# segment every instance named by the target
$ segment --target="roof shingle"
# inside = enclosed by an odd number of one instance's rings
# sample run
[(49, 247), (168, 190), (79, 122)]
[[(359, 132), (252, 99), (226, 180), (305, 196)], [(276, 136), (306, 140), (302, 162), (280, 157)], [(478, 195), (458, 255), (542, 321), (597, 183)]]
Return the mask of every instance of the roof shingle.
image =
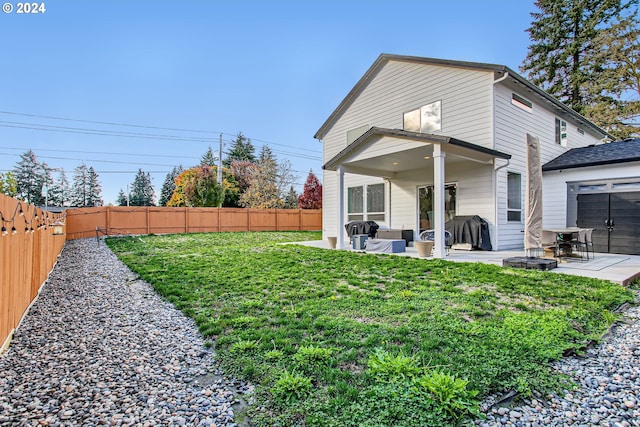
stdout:
[(571, 149), (542, 166), (542, 171), (548, 171), (601, 165), (636, 161), (640, 161), (640, 138), (608, 143)]

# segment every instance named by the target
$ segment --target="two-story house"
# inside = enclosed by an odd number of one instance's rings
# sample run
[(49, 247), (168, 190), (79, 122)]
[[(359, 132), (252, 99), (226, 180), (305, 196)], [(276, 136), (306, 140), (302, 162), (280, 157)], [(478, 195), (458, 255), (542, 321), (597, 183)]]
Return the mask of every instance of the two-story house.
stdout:
[[(544, 164), (573, 148), (597, 144), (611, 137), (606, 132), (505, 66), (500, 65), (383, 54), (373, 64), (315, 134), (323, 145), (323, 236), (338, 236), (339, 245), (344, 246), (346, 239), (344, 223), (355, 220), (373, 220), (383, 228), (414, 230), (416, 240), (421, 229), (435, 230), (435, 257), (444, 257), (444, 224), (455, 215), (478, 215), (488, 222), (492, 248), (496, 250), (523, 248), (523, 226), (525, 218), (525, 187), (527, 176), (527, 134), (537, 137), (540, 145), (540, 161)], [(553, 190), (566, 196), (566, 187)]]

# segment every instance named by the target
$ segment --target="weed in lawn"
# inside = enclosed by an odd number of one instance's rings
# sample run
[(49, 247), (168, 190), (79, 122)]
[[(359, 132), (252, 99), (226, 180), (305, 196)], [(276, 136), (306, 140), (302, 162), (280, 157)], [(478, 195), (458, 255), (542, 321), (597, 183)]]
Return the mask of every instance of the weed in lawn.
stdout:
[(280, 378), (275, 383), (271, 390), (271, 392), (278, 403), (290, 405), (299, 401), (302, 400), (309, 395), (312, 385), (312, 380), (310, 378), (286, 371), (284, 371)]

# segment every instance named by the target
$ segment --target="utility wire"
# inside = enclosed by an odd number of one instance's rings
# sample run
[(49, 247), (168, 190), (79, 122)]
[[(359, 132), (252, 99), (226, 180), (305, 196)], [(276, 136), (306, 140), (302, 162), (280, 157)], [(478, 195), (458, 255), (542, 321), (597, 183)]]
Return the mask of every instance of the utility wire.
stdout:
[[(55, 120), (59, 120), (84, 123), (103, 124), (101, 125), (119, 126), (132, 127), (146, 129), (151, 129), (166, 130), (186, 132), (204, 133), (211, 134), (221, 134), (235, 137), (238, 135), (230, 133), (216, 131), (200, 130), (179, 128), (163, 127), (135, 124), (120, 123), (116, 122), (98, 121), (85, 120), (81, 119), (66, 118), (54, 116), (39, 115), (33, 114), (12, 112), (8, 111), (0, 111), (0, 114), (4, 114), (28, 117), (41, 118)], [(267, 144), (283, 146), (291, 148), (297, 148), (297, 147), (285, 144), (255, 138), (251, 138), (245, 135), (249, 139)], [(310, 151), (321, 153), (319, 150), (307, 150)]]

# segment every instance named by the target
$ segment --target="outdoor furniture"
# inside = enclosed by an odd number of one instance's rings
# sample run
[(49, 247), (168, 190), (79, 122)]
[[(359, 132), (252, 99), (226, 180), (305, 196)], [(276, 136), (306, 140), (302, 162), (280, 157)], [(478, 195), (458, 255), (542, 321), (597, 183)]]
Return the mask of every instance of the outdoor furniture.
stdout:
[(378, 229), (377, 233), (375, 237), (379, 239), (401, 239), (405, 240), (407, 247), (414, 239), (414, 234), (413, 230), (401, 229)]
[(585, 245), (582, 244), (580, 236), (581, 232), (586, 236), (585, 230), (577, 227), (566, 227), (568, 228), (548, 229), (543, 230), (543, 237), (546, 233), (547, 237), (551, 232), (555, 237), (555, 253), (554, 251), (555, 258), (565, 257), (570, 258), (580, 258), (581, 260), (585, 259), (584, 251)]
[(594, 229), (592, 228), (585, 228), (579, 230), (578, 237), (578, 244), (582, 253), (586, 253), (586, 258), (590, 260), (589, 253), (590, 251), (593, 259), (595, 256), (593, 246), (592, 236)]
[(368, 252), (376, 252), (393, 253), (406, 252), (406, 244), (405, 240), (401, 239), (367, 239), (365, 250)]
[(379, 226), (376, 222), (372, 221), (351, 221), (345, 225), (346, 232), (350, 240), (353, 235), (366, 234), (370, 237), (375, 237)]
[(465, 244), (470, 249), (477, 249), (491, 251), (492, 247), (489, 232), (488, 223), (482, 218), (476, 215), (471, 216), (456, 216), (445, 224), (445, 229), (451, 233), (452, 240), (451, 245)]

